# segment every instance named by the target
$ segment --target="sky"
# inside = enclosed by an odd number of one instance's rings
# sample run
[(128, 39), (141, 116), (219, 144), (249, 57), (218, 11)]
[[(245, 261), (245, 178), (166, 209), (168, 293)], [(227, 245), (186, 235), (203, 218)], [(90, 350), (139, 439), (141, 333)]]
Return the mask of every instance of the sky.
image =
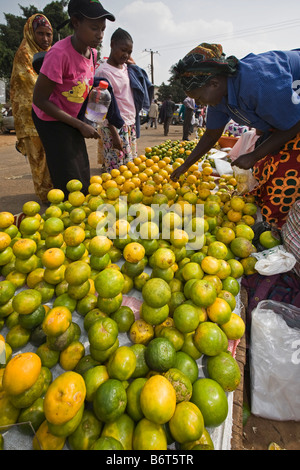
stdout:
[[(146, 70), (151, 79), (151, 51), (153, 51), (153, 68), (154, 84), (159, 86), (163, 82), (167, 84), (170, 77), (170, 68), (186, 55), (189, 51), (202, 42), (217, 43), (221, 44), (226, 55), (234, 55), (240, 59), (250, 53), (259, 53), (274, 49), (281, 50), (291, 49), (300, 47), (300, 17), (299, 0), (253, 0), (246, 2), (233, 0), (102, 0), (103, 7), (112, 13), (116, 18), (115, 22), (108, 21), (103, 42), (102, 57), (108, 56), (110, 51), (110, 37), (118, 26), (128, 31), (133, 38), (133, 58), (138, 65)], [(51, 0), (0, 0), (0, 23), (5, 24), (5, 18), (2, 12), (22, 15), (19, 5), (28, 6), (33, 4), (38, 8), (43, 9)]]

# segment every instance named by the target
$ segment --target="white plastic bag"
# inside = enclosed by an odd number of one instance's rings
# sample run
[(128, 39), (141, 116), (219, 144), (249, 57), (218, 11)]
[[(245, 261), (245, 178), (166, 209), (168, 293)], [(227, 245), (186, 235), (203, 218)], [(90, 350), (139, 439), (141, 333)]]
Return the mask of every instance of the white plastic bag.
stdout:
[(282, 273), (292, 270), (296, 263), (296, 259), (293, 254), (288, 252), (281, 244), (275, 247), (261, 252), (254, 253), (253, 252), (251, 256), (255, 257), (257, 260), (255, 267), (259, 274), (264, 275), (270, 275)]
[(288, 304), (268, 300), (260, 301), (252, 313), (250, 352), (251, 403), (251, 412), (264, 418), (282, 421), (300, 421), (300, 309)]
[(245, 170), (233, 165), (232, 164), (233, 174), (233, 175), (237, 182), (236, 189), (236, 191), (238, 195), (242, 195), (252, 191), (258, 184), (258, 182), (254, 177), (251, 169)]

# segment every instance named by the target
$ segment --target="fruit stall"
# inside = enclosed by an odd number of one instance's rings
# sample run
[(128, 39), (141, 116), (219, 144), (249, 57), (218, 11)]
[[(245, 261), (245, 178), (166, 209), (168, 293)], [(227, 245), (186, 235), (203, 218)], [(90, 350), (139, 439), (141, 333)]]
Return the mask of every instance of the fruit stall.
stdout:
[[(91, 177), (88, 196), (83, 195), (81, 181), (71, 180), (68, 184), (69, 197), (66, 201), (62, 191), (54, 189), (48, 193), (49, 207), (42, 214), (38, 202), (30, 201), (24, 204), (22, 216), (17, 219), (9, 212), (0, 212), (0, 445), (3, 449), (85, 450), (192, 450), (237, 449), (241, 446), (243, 389), (246, 342), (245, 337), (246, 323), (241, 278), (255, 272), (256, 257), (251, 256), (256, 250), (253, 242), (257, 209), (253, 197), (239, 194), (239, 180), (231, 174), (216, 175), (214, 155), (208, 155), (175, 182), (170, 179), (171, 172), (193, 151), (196, 141), (172, 142), (167, 140), (117, 169)], [(266, 237), (266, 248), (278, 242), (269, 232)]]

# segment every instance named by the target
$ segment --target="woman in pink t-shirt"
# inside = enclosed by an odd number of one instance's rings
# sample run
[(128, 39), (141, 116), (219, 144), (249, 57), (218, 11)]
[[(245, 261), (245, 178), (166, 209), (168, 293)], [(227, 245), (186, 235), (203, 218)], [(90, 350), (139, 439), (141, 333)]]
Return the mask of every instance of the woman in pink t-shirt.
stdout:
[(99, 130), (101, 137), (98, 146), (98, 161), (103, 167), (103, 171), (109, 171), (131, 161), (137, 154), (136, 131), (136, 110), (133, 93), (131, 86), (127, 67), (127, 63), (133, 63), (131, 56), (133, 45), (133, 41), (130, 34), (120, 28), (118, 28), (113, 34), (111, 38), (111, 51), (107, 61), (102, 61), (96, 71), (95, 76), (107, 79), (111, 86), (124, 124), (121, 129), (117, 129), (109, 123), (103, 126)]
[(84, 102), (93, 84), (96, 59), (96, 49), (102, 42), (107, 19), (114, 21), (114, 16), (103, 8), (98, 0), (70, 0), (68, 7), (70, 19), (70, 25), (74, 31), (72, 35), (56, 43), (46, 55), (35, 88), (33, 98), (33, 119), (45, 150), (47, 162), (54, 187), (62, 189), (67, 197), (68, 193), (66, 186), (71, 179), (79, 179), (82, 183), (82, 191), (87, 195), (90, 182), (90, 171), (89, 160), (85, 142), (85, 138), (100, 138), (97, 130), (77, 117)]

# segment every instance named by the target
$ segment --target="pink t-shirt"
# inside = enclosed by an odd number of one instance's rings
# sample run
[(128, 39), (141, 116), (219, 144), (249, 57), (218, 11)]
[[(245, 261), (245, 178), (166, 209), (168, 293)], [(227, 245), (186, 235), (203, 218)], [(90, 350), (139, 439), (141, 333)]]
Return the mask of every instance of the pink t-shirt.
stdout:
[[(52, 81), (57, 83), (49, 99), (53, 103), (73, 117), (77, 117), (83, 103), (88, 95), (89, 91), (93, 84), (94, 74), (94, 63), (92, 53), (89, 59), (85, 58), (73, 48), (70, 35), (54, 44), (51, 49), (47, 52), (40, 72), (46, 76)], [(33, 108), (38, 117), (43, 120), (50, 121), (55, 121), (55, 119), (45, 113), (33, 104)], [(96, 51), (92, 50), (96, 58)]]
[(130, 83), (127, 66), (125, 63), (122, 69), (110, 65), (106, 62), (101, 62), (96, 69), (95, 77), (99, 77), (106, 78), (109, 82), (112, 87), (119, 109), (122, 118), (127, 125), (131, 125), (135, 124), (136, 118), (136, 112), (132, 90), (130, 86)]

